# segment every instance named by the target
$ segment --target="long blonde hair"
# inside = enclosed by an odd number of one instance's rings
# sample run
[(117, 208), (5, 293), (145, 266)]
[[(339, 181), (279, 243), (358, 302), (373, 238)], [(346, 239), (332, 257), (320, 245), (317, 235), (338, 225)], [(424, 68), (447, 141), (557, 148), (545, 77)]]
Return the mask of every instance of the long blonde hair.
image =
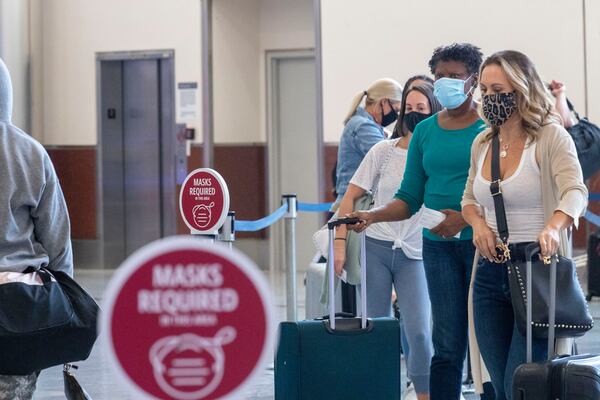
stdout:
[[(523, 53), (512, 50), (506, 50), (495, 53), (487, 58), (481, 65), (479, 76), (481, 77), (484, 69), (491, 64), (499, 65), (505, 73), (509, 82), (515, 89), (515, 100), (518, 112), (522, 118), (521, 125), (523, 129), (532, 140), (536, 138), (539, 130), (543, 126), (552, 123), (562, 124), (561, 118), (555, 111), (553, 98), (540, 77), (532, 61)], [(486, 139), (490, 139), (499, 132), (499, 127), (493, 127)], [(479, 109), (479, 115), (490, 125), (483, 114), (481, 103)]]
[(361, 104), (363, 97), (366, 97), (365, 104), (368, 105), (374, 104), (384, 98), (388, 98), (392, 101), (401, 102), (402, 98), (402, 87), (396, 80), (389, 78), (375, 80), (367, 90), (357, 93), (352, 100), (351, 107), (344, 121), (344, 125), (350, 120), (355, 113), (357, 108)]

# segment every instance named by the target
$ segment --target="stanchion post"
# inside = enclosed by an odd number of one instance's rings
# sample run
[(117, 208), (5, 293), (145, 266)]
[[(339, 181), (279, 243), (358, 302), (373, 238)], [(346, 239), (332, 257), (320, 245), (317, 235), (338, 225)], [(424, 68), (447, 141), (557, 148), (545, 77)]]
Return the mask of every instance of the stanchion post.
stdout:
[(228, 244), (230, 251), (233, 247), (233, 243), (235, 240), (235, 211), (229, 211), (226, 219), (224, 223), (219, 230), (217, 238), (218, 241), (229, 243)]
[(297, 321), (297, 304), (296, 273), (297, 269), (296, 262), (296, 229), (297, 207), (297, 196), (294, 194), (286, 194), (282, 196), (282, 204), (287, 204), (288, 210), (284, 217), (285, 221), (285, 233), (286, 269), (286, 295), (287, 317), (287, 321)]

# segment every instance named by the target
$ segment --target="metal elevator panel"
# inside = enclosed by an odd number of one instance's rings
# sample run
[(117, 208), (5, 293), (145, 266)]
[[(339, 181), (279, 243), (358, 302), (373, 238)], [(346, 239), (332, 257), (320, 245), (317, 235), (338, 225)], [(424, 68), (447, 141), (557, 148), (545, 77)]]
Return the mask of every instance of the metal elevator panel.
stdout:
[(125, 257), (125, 227), (123, 223), (125, 216), (124, 204), (125, 200), (123, 177), (123, 118), (122, 95), (122, 61), (106, 61), (101, 64), (100, 78), (101, 111), (100, 118), (102, 129), (100, 140), (103, 150), (101, 154), (101, 170), (100, 179), (102, 183), (102, 214), (101, 223), (103, 232), (104, 260), (104, 266), (116, 267)]
[(135, 250), (148, 243), (161, 237), (162, 205), (161, 181), (160, 120), (159, 98), (160, 100), (159, 61), (152, 59), (127, 61), (123, 63), (123, 97), (124, 111), (123, 122), (125, 206), (125, 251), (128, 256)]
[(174, 75), (173, 57), (164, 57), (162, 53), (155, 57), (125, 55), (125, 59), (116, 59), (112, 54), (106, 59), (99, 58), (99, 144), (101, 153), (99, 179), (99, 188), (101, 195), (100, 235), (103, 248), (103, 268), (116, 268), (128, 255), (149, 242), (176, 233), (177, 204), (176, 199), (176, 153), (177, 128), (175, 124)]

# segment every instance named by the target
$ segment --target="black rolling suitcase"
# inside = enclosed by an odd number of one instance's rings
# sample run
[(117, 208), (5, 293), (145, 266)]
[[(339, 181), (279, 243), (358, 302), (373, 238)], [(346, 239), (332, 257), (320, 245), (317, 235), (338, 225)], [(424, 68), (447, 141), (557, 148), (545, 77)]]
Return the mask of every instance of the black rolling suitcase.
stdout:
[(531, 290), (531, 260), (537, 253), (527, 255), (527, 363), (518, 367), (514, 374), (512, 400), (600, 400), (600, 355), (554, 356), (556, 281), (556, 258), (552, 258), (550, 269), (550, 290), (548, 348), (548, 360), (541, 363), (532, 363), (532, 324), (531, 311), (532, 307)]
[(588, 293), (586, 298), (589, 302), (594, 296), (600, 296), (600, 230), (591, 234), (588, 241), (587, 255), (588, 257), (587, 265), (588, 279)]

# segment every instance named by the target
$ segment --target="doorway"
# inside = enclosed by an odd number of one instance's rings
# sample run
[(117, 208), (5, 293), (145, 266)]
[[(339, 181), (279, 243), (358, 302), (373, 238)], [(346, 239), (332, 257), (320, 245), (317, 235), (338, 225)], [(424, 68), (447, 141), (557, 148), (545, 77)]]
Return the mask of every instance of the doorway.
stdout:
[[(317, 105), (315, 56), (313, 50), (295, 50), (291, 51), (268, 51), (266, 55), (267, 79), (267, 129), (269, 164), (269, 190), (270, 210), (280, 207), (282, 194), (297, 194), (299, 202), (319, 202), (320, 173), (318, 164), (319, 144), (317, 133)], [(298, 270), (305, 270), (311, 261), (316, 251), (312, 241), (312, 236), (319, 227), (322, 216), (312, 213), (303, 213), (298, 215), (296, 224), (297, 264)], [(282, 224), (277, 224), (270, 230), (270, 269), (275, 270), (282, 270), (284, 265), (284, 245)]]
[(97, 53), (98, 128), (98, 160), (99, 226), (104, 268), (115, 268), (134, 251), (153, 240), (176, 233), (176, 183), (175, 174), (177, 158), (176, 150), (174, 51), (160, 51)]

